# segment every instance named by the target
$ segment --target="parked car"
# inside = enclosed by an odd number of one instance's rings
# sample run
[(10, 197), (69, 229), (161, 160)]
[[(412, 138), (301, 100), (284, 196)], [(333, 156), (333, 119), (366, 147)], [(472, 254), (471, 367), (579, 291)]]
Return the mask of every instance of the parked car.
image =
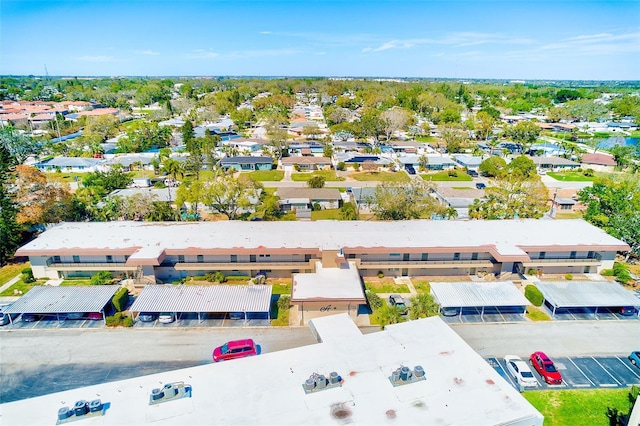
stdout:
[(460, 309), (455, 307), (446, 307), (442, 309), (442, 312), (443, 316), (447, 316), (447, 317), (451, 316), (456, 316), (460, 314)]
[(9, 316), (8, 314), (4, 314), (0, 309), (0, 326), (2, 326), (8, 324), (10, 321)]
[(519, 357), (515, 355), (506, 355), (504, 358), (507, 370), (512, 377), (516, 380), (517, 384), (523, 387), (536, 387), (538, 383), (533, 374), (531, 370), (525, 362)]
[(244, 339), (240, 340), (230, 341), (214, 349), (213, 354), (213, 361), (216, 362), (233, 359), (257, 355), (258, 354), (256, 346), (252, 339)]
[(398, 308), (404, 313), (407, 311), (407, 307), (405, 302), (403, 298), (399, 295), (397, 294), (393, 294), (389, 296), (389, 302), (391, 306), (394, 306)]
[(621, 307), (616, 310), (620, 315), (627, 316), (637, 315), (638, 311), (635, 307)]
[(158, 317), (158, 322), (161, 323), (166, 324), (171, 323), (175, 321), (175, 315), (174, 313), (162, 312)]
[(406, 165), (405, 168), (409, 175), (415, 175), (416, 173), (416, 172), (415, 168), (411, 165)]
[(485, 184), (481, 182), (477, 182), (475, 185), (477, 189), (485, 189), (486, 187), (486, 185)]
[(66, 314), (66, 318), (71, 320), (75, 320), (82, 319), (86, 314), (82, 312), (72, 312)]
[(632, 364), (639, 368), (640, 368), (640, 351), (632, 351), (628, 357), (628, 358)]
[(34, 322), (39, 319), (39, 316), (37, 315), (25, 313), (23, 313), (21, 317), (21, 321), (26, 322)]
[(141, 312), (138, 316), (138, 320), (140, 320), (142, 322), (151, 322), (155, 321), (156, 317), (157, 317), (156, 314), (151, 313)]
[(479, 176), (477, 172), (478, 171), (472, 170), (467, 170), (467, 174), (472, 177), (477, 177)]
[(533, 367), (542, 377), (546, 383), (551, 384), (562, 384), (562, 377), (560, 372), (558, 371), (553, 362), (544, 352), (538, 351), (531, 354), (530, 358), (530, 362)]
[(92, 320), (103, 320), (103, 314), (99, 312), (92, 312), (87, 315), (87, 319)]

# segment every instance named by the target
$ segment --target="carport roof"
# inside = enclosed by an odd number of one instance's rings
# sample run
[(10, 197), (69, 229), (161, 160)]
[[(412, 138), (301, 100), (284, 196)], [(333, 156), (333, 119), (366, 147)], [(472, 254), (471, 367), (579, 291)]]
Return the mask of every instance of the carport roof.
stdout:
[(101, 285), (99, 286), (38, 286), (34, 287), (19, 299), (7, 307), (3, 308), (3, 312), (9, 314), (26, 313), (41, 314), (99, 312), (108, 304), (117, 290), (121, 286), (115, 285)]
[(437, 301), (443, 308), (448, 307), (472, 307), (521, 306), (527, 306), (531, 304), (511, 281), (504, 281), (502, 282), (437, 282), (431, 283), (431, 291)]
[(170, 285), (150, 285), (145, 287), (130, 308), (131, 312), (266, 312), (270, 310), (272, 287), (268, 285), (232, 285), (191, 286), (181, 285), (176, 286)]
[(567, 308), (574, 307), (606, 307), (629, 306), (640, 306), (640, 299), (636, 298), (633, 294), (616, 283), (605, 281), (566, 281), (562, 282), (537, 282), (537, 286), (543, 294), (546, 300), (554, 306)]

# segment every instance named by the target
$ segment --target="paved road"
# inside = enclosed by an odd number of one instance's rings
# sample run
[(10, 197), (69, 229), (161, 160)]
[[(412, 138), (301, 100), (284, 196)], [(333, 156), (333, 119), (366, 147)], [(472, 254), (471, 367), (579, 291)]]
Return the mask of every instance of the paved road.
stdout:
[[(272, 352), (312, 344), (316, 342), (308, 328), (238, 328), (106, 329), (0, 330), (0, 402), (6, 402), (99, 383), (210, 363), (212, 347), (240, 337), (252, 337), (260, 344), (263, 352)], [(536, 350), (543, 350), (551, 356), (626, 355), (632, 350), (637, 350), (640, 343), (640, 327), (636, 321), (620, 322), (575, 322), (557, 323), (481, 324), (475, 325), (463, 324), (453, 325), (452, 329), (484, 357), (499, 356), (510, 353), (526, 356)], [(362, 329), (363, 333), (378, 332), (377, 327)]]

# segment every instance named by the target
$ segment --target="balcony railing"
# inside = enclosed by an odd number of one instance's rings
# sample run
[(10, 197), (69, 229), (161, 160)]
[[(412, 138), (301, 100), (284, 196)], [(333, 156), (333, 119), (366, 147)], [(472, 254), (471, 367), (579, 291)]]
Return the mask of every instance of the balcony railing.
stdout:
[(63, 262), (47, 262), (47, 264), (50, 269), (61, 270), (78, 270), (95, 271), (106, 270), (129, 271), (135, 271), (138, 266), (130, 266), (123, 263), (111, 262), (98, 263), (82, 262), (73, 262), (69, 263)]
[(363, 260), (357, 259), (356, 265), (360, 268), (368, 268), (409, 267), (434, 268), (447, 267), (485, 267), (489, 268), (493, 267), (493, 263), (489, 260), (428, 260), (424, 261), (420, 260)]
[(532, 259), (526, 262), (522, 262), (523, 266), (527, 267), (530, 266), (539, 266), (547, 265), (545, 266), (560, 265), (600, 265), (601, 261), (596, 258), (579, 259), (573, 258), (545, 258), (543, 259)]
[(313, 259), (309, 261), (277, 261), (272, 262), (268, 261), (252, 262), (243, 261), (243, 262), (186, 262), (176, 262), (174, 268), (177, 270), (227, 270), (250, 269), (254, 270), (269, 269), (273, 270), (300, 269), (313, 269), (312, 263), (320, 259)]

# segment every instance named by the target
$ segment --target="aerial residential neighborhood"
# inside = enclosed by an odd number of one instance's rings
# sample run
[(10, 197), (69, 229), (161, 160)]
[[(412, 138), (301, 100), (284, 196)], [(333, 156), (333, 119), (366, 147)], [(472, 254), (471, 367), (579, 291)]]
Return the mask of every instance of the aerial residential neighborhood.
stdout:
[[(85, 4), (15, 0), (3, 3), (0, 72), (0, 423), (8, 425), (67, 424), (304, 424), (591, 425), (640, 426), (640, 118), (639, 46), (636, 2), (557, 2), (541, 8), (491, 2), (312, 2), (296, 5), (286, 2), (126, 2), (116, 8), (102, 0)], [(45, 43), (32, 37), (32, 28), (51, 28), (52, 22), (73, 22), (82, 37)], [(547, 24), (550, 16), (570, 16), (561, 29)]]

